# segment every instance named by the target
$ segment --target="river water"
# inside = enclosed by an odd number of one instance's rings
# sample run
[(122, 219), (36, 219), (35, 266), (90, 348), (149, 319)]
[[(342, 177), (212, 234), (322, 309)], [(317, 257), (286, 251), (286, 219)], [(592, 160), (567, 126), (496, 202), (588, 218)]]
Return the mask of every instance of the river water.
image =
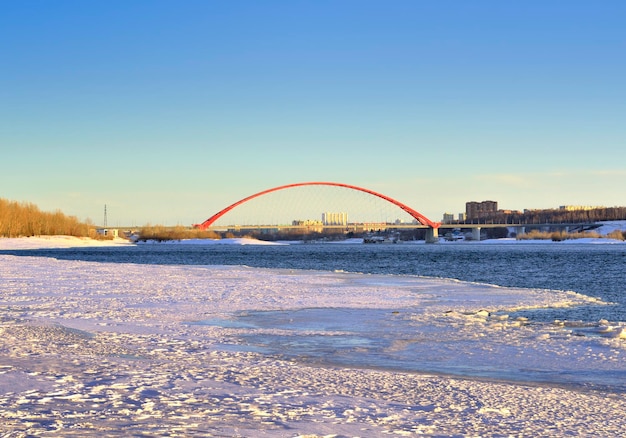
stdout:
[[(621, 326), (626, 320), (626, 244), (490, 243), (478, 243), (369, 245), (357, 244), (232, 245), (144, 244), (135, 246), (28, 250), (2, 250), (0, 254), (98, 262), (171, 265), (243, 265), (252, 267), (326, 271), (340, 271), (390, 275), (391, 284), (395, 275), (436, 277), (520, 288), (573, 291), (599, 299), (612, 305), (588, 305), (566, 308), (525, 310), (510, 314), (510, 318), (524, 317), (541, 328), (557, 320), (572, 322), (575, 336), (593, 336), (601, 319)], [(429, 324), (416, 326), (410, 317), (401, 313), (396, 315), (384, 309), (329, 309), (313, 308), (270, 312), (247, 311), (221, 318), (188, 322), (241, 329), (237, 335), (222, 348), (255, 351), (301, 361), (342, 366), (364, 366), (407, 371), (438, 372), (447, 374), (603, 388), (622, 393), (626, 391), (626, 369), (619, 365), (623, 359), (615, 349), (600, 347), (599, 353), (616, 357), (602, 361), (567, 354), (568, 360), (553, 360), (561, 350), (545, 351), (531, 343), (513, 355), (510, 345), (494, 337), (486, 345), (484, 340), (479, 344), (487, 353), (472, 355), (475, 341), (459, 338), (454, 327), (439, 327), (429, 337)], [(414, 339), (416, 329), (423, 331), (424, 338)]]
[(417, 244), (375, 245), (351, 244), (238, 245), (147, 244), (127, 247), (110, 247), (22, 250), (4, 250), (0, 254), (40, 256), (76, 260), (124, 263), (188, 265), (243, 265), (253, 267), (355, 272), (400, 275), (412, 275), (447, 278), (512, 287), (570, 290), (616, 304), (609, 306), (595, 306), (536, 311), (526, 315), (539, 320), (576, 320), (596, 322), (602, 319), (617, 322), (626, 322), (626, 244), (601, 244), (521, 243), (507, 244), (463, 243), (432, 245)]

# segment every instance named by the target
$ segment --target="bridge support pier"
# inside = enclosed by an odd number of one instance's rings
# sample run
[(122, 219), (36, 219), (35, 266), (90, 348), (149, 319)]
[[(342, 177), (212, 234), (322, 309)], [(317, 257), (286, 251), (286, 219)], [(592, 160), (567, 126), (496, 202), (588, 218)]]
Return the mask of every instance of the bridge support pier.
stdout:
[(526, 233), (525, 228), (525, 226), (519, 226), (517, 227), (516, 228), (516, 236), (520, 236)]
[(481, 240), (481, 228), (479, 227), (477, 227), (472, 229), (472, 240), (479, 241)]
[(425, 242), (428, 243), (438, 243), (439, 239), (438, 232), (438, 228), (437, 228), (430, 227), (426, 229), (426, 235)]

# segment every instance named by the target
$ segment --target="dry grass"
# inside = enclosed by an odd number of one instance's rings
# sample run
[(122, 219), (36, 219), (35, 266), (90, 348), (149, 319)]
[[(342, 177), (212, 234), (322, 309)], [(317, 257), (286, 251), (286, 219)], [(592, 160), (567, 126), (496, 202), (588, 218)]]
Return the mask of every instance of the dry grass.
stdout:
[(544, 240), (559, 241), (572, 240), (584, 238), (610, 238), (620, 240), (626, 240), (626, 232), (618, 230), (612, 232), (606, 235), (603, 235), (593, 231), (586, 231), (573, 233), (569, 233), (564, 231), (550, 232), (533, 230), (528, 233), (518, 235), (516, 240)]
[(222, 237), (219, 234), (213, 231), (206, 231), (182, 226), (168, 227), (161, 225), (149, 226), (149, 225), (141, 228), (139, 232), (139, 240), (143, 241), (150, 240), (162, 241), (190, 239), (219, 239)]

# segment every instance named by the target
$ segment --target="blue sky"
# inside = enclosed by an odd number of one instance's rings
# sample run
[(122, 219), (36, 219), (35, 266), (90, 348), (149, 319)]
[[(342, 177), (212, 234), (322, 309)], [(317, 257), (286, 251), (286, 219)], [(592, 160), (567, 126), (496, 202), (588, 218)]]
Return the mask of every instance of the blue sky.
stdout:
[(0, 37), (0, 196), (100, 222), (107, 203), (109, 225), (188, 224), (200, 222), (230, 203), (267, 188), (302, 181), (332, 181), (361, 186), (386, 194), (438, 221), (444, 212), (462, 212), (467, 201), (497, 200), (501, 209), (550, 208), (565, 204), (626, 206), (626, 1), (507, 1), (247, 1), (225, 2), (199, 1), (2, 1)]

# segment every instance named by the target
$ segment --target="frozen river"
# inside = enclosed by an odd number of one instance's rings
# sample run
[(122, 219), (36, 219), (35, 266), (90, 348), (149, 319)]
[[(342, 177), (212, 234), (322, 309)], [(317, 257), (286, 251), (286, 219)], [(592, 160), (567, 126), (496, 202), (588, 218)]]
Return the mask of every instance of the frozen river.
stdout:
[[(220, 247), (182, 248), (182, 244), (145, 247), (54, 250), (16, 253), (9, 249), (0, 254), (0, 352), (0, 430), (6, 433), (123, 436), (127, 434), (229, 436), (380, 436), (389, 434), (466, 435), (615, 435), (623, 434), (626, 343), (620, 289), (603, 279), (575, 284), (582, 268), (562, 269), (586, 250), (587, 264), (601, 263), (605, 274), (624, 266), (624, 246), (520, 247), (467, 246), (457, 251), (446, 247), (391, 246), (368, 249), (351, 245), (306, 245), (283, 247)], [(559, 278), (532, 267), (532, 259), (551, 260), (562, 274)], [(602, 290), (587, 288), (600, 283)]]

